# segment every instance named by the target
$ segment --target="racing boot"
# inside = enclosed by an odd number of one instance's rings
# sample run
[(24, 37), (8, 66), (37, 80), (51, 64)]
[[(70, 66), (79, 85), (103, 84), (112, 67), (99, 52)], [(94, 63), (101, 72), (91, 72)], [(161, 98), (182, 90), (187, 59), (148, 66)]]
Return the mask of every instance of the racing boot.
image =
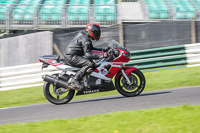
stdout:
[(80, 80), (81, 81), (86, 72), (85, 71), (84, 67), (81, 69), (80, 69), (72, 79), (71, 82), (71, 86), (74, 87), (75, 90), (80, 90), (84, 88), (82, 84), (81, 86)]
[(79, 90), (79, 91), (83, 89), (84, 88), (81, 84), (80, 81), (73, 77), (71, 81), (71, 83), (70, 87), (75, 90)]

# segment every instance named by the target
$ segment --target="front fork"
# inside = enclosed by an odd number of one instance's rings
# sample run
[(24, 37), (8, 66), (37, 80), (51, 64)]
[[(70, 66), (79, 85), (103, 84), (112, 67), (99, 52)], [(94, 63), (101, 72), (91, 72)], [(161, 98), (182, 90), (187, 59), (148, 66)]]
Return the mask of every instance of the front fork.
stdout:
[(131, 85), (132, 84), (130, 80), (126, 74), (124, 70), (125, 69), (121, 69), (121, 72), (124, 78), (126, 79), (127, 83), (127, 84)]

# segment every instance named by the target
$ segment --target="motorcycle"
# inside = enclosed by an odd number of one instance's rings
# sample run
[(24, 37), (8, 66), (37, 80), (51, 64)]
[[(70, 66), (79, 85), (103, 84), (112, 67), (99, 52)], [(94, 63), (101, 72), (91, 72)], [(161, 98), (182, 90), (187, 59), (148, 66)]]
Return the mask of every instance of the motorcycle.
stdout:
[[(89, 74), (83, 77), (81, 83), (84, 87), (83, 89), (78, 91), (75, 95), (81, 95), (94, 93), (98, 92), (109, 91), (117, 89), (120, 94), (126, 97), (133, 97), (138, 95), (144, 90), (145, 86), (145, 78), (142, 72), (138, 69), (134, 67), (128, 67), (124, 64), (130, 61), (130, 52), (125, 48), (119, 45), (118, 41), (112, 40), (108, 46), (109, 50), (107, 53), (108, 57), (103, 57), (97, 60), (93, 60), (96, 65), (95, 69)], [(46, 68), (50, 65), (54, 66), (62, 72), (51, 75), (44, 75), (43, 78), (44, 82), (43, 91), (44, 95), (48, 101), (56, 105), (63, 104), (67, 103), (71, 101), (75, 94), (75, 90), (70, 88), (71, 80), (72, 78), (80, 68), (75, 67), (64, 64), (64, 60), (60, 59), (60, 55), (45, 55), (39, 57), (39, 61), (42, 62), (42, 69)], [(92, 50), (92, 54), (99, 54), (103, 55), (105, 52)]]

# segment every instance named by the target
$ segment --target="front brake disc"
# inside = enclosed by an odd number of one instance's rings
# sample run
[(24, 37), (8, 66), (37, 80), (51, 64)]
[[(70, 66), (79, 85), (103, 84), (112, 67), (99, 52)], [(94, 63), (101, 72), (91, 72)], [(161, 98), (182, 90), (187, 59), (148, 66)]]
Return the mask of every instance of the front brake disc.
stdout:
[(131, 85), (127, 84), (126, 79), (124, 78), (122, 79), (123, 87), (128, 90), (134, 90), (137, 86), (138, 88), (138, 79), (133, 75), (129, 75), (129, 78), (132, 84)]

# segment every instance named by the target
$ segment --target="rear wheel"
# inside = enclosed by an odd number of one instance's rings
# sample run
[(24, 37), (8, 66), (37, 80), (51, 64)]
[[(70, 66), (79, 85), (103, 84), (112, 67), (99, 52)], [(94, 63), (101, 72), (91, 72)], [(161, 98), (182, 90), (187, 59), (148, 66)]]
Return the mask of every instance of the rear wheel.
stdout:
[(43, 87), (43, 91), (44, 95), (48, 101), (52, 103), (57, 105), (62, 104), (69, 103), (67, 102), (71, 101), (74, 96), (75, 92), (75, 90), (68, 89), (60, 87), (57, 87), (50, 83), (46, 82), (45, 82)]
[(130, 80), (132, 84), (131, 85), (127, 84), (126, 80), (122, 75), (122, 74), (119, 75), (115, 82), (117, 91), (124, 96), (129, 97), (137, 96), (138, 95), (144, 90), (145, 86), (145, 78), (143, 74), (140, 70), (136, 70), (132, 72), (128, 77)]

